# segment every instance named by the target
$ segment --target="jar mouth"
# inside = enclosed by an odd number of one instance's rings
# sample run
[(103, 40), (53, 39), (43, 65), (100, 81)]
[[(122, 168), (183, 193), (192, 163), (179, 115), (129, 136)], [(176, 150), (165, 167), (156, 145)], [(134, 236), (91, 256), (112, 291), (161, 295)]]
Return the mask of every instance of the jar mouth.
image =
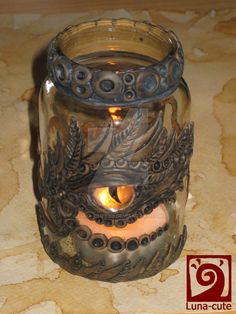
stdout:
[(68, 27), (57, 35), (50, 43), (48, 51), (48, 65), (49, 75), (56, 87), (88, 104), (94, 103), (107, 106), (117, 106), (117, 102), (123, 106), (143, 103), (154, 99), (161, 99), (172, 93), (177, 87), (182, 76), (183, 70), (183, 53), (181, 44), (175, 34), (159, 25), (154, 25), (144, 21), (134, 21), (127, 19), (101, 19), (101, 20), (86, 22)]
[(177, 48), (176, 37), (171, 31), (166, 30), (161, 26), (139, 21), (134, 21), (126, 19), (105, 19), (94, 21), (86, 22), (68, 27), (62, 32), (58, 34), (56, 38), (57, 44), (57, 49), (66, 57), (78, 63), (80, 59), (84, 59), (84, 56), (93, 54), (99, 52), (118, 52), (133, 53), (138, 55), (142, 55), (145, 59), (149, 60), (152, 65), (159, 61), (163, 61), (168, 55), (174, 55)]

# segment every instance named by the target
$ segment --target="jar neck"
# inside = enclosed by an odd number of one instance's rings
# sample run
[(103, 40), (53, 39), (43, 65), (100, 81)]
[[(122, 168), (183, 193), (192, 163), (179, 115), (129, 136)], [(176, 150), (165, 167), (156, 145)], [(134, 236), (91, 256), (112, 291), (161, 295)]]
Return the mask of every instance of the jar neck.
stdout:
[(169, 96), (178, 87), (183, 71), (183, 53), (181, 44), (173, 32), (166, 30), (160, 26), (156, 26), (145, 22), (140, 22), (123, 19), (118, 20), (102, 20), (84, 23), (66, 28), (63, 32), (59, 33), (50, 43), (48, 51), (48, 65), (49, 75), (56, 87), (68, 95), (83, 101), (88, 105), (117, 106), (123, 107), (142, 104), (154, 100), (161, 100)]

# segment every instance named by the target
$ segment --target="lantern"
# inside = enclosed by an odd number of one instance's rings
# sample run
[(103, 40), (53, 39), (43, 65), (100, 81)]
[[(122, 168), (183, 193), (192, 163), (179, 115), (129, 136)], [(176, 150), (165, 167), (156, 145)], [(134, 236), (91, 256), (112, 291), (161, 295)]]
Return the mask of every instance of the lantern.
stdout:
[(190, 157), (193, 149), (193, 124), (189, 121), (190, 99), (188, 87), (182, 78), (183, 70), (183, 52), (181, 44), (173, 32), (146, 22), (132, 21), (127, 19), (109, 20), (87, 22), (66, 28), (50, 42), (48, 50), (48, 76), (41, 87), (39, 112), (40, 124), (40, 156), (39, 185), (41, 200), (37, 207), (37, 216), (42, 242), (47, 253), (55, 262), (71, 273), (92, 279), (115, 282), (139, 279), (154, 275), (169, 265), (178, 258), (186, 240), (186, 227), (183, 220), (185, 206), (188, 194)]

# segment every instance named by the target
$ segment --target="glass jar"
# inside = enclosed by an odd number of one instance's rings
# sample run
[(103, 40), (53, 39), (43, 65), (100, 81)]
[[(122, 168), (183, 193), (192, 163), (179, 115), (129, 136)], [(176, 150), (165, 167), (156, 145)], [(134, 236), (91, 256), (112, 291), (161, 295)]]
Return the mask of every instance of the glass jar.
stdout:
[(181, 44), (173, 32), (146, 22), (133, 21), (126, 19), (108, 19), (83, 23), (78, 25), (68, 27), (50, 42), (48, 50), (48, 76), (41, 87), (39, 112), (40, 124), (39, 146), (41, 161), (39, 172), (39, 187), (42, 199), (37, 208), (38, 221), (42, 242), (47, 253), (55, 262), (71, 273), (93, 279), (113, 282), (133, 280), (154, 275), (175, 261), (182, 251), (186, 238), (186, 228), (184, 224), (184, 209), (188, 194), (190, 158), (192, 154), (193, 140), (193, 124), (189, 121), (190, 107), (190, 99), (188, 87), (182, 77), (183, 69), (183, 52)]

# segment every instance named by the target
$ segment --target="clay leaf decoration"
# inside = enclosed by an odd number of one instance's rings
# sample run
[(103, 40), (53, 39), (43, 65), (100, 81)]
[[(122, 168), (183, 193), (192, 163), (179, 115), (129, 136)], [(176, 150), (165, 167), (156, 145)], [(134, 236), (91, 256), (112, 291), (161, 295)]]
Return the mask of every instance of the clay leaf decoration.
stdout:
[(141, 136), (140, 131), (141, 131), (140, 126), (144, 118), (141, 110), (137, 110), (134, 114), (132, 118), (126, 118), (128, 124), (126, 128), (116, 134), (112, 135), (112, 139), (107, 156), (105, 157), (110, 160), (118, 160), (133, 154), (135, 143)]
[[(77, 124), (77, 122), (75, 118), (71, 118), (69, 130), (69, 134), (67, 143), (64, 150), (64, 169), (66, 170), (67, 174), (73, 174), (80, 167), (82, 158), (82, 152), (84, 144), (80, 130)], [(56, 147), (59, 146), (58, 144)]]
[(115, 178), (111, 174), (118, 170), (126, 179), (123, 183), (130, 184), (140, 185), (148, 198), (148, 190), (150, 193), (150, 199), (154, 196), (162, 200), (166, 199), (175, 200), (175, 190), (182, 190), (184, 177), (188, 177), (190, 160), (193, 150), (193, 122), (185, 123), (178, 136), (174, 127), (169, 133), (163, 125), (163, 113), (161, 110), (158, 117), (151, 127), (145, 129), (144, 120), (144, 111), (138, 109), (129, 120), (127, 127), (119, 132), (113, 135), (109, 151), (102, 162), (104, 171), (96, 176), (98, 179), (106, 177), (108, 181), (111, 177), (114, 183)]
[(193, 151), (193, 123), (189, 122), (184, 125), (178, 137), (174, 129), (168, 134), (167, 130), (162, 126), (158, 139), (153, 147), (153, 151), (148, 160), (149, 165), (148, 174), (144, 181), (144, 188), (148, 190), (155, 190), (155, 194), (160, 195), (160, 198), (175, 198), (175, 191), (179, 190), (183, 190), (184, 184), (184, 177), (189, 177), (189, 167), (190, 161)]
[[(63, 139), (61, 134), (57, 132), (56, 140), (53, 147), (48, 146), (48, 151), (44, 155), (44, 166), (43, 175), (39, 180), (39, 187), (41, 196), (47, 200), (48, 215), (52, 221), (57, 227), (61, 227), (64, 223), (64, 219), (74, 218), (77, 214), (80, 201), (78, 192), (80, 188), (89, 183), (94, 175), (95, 171), (87, 161), (87, 156), (84, 156), (84, 143), (82, 135), (76, 119), (72, 117), (69, 124), (68, 136), (66, 141)], [(97, 148), (105, 143), (107, 136), (107, 132), (105, 135), (97, 145)], [(95, 149), (89, 157), (97, 152)]]
[(146, 111), (141, 109), (137, 109), (133, 116), (128, 118), (129, 119), (129, 123), (126, 128), (117, 133), (113, 135), (112, 140), (109, 151), (106, 157), (106, 159), (117, 161), (117, 160), (122, 159), (139, 162), (143, 162), (147, 161), (147, 156), (154, 153), (153, 152), (155, 146), (158, 146), (158, 141), (161, 136), (163, 132), (166, 132), (165, 128), (163, 128), (163, 114), (161, 111), (158, 116), (158, 117), (150, 128), (149, 127), (146, 115)]

